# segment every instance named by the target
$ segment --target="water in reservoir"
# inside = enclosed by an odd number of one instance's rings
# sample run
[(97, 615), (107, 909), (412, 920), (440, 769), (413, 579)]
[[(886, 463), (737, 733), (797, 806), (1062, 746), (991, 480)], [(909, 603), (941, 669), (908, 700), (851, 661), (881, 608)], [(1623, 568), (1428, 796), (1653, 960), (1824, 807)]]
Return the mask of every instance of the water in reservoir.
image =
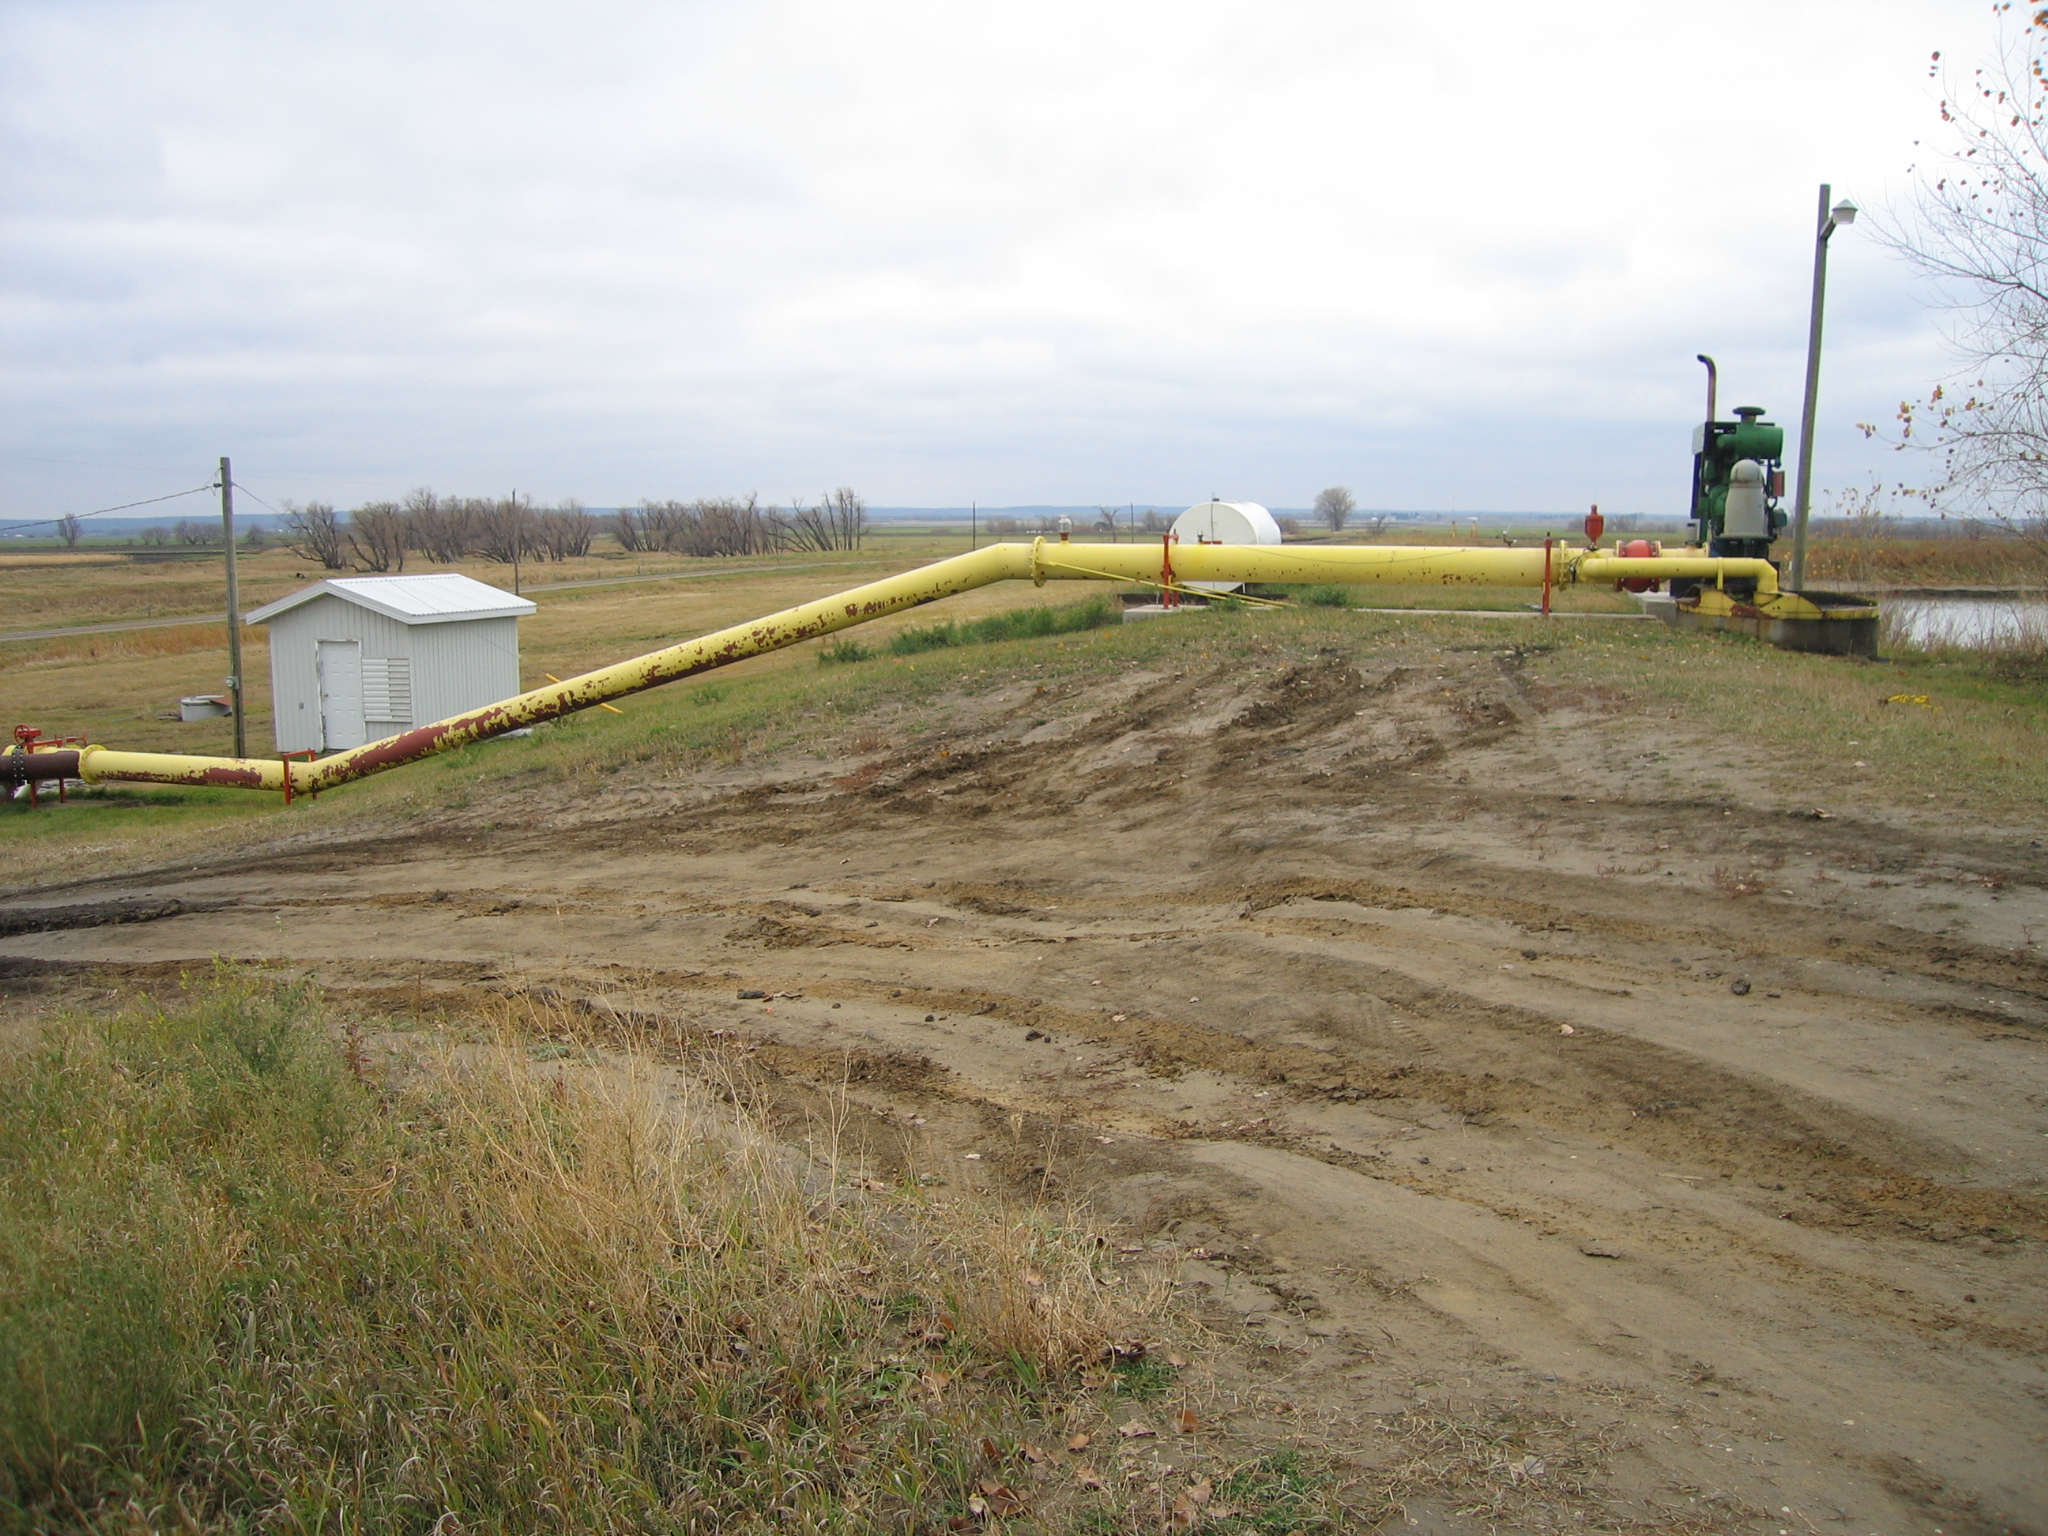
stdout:
[(1916, 648), (2000, 649), (2015, 646), (2048, 644), (2048, 598), (2037, 594), (1988, 594), (1884, 597), (1881, 604), (1886, 634), (1896, 642)]

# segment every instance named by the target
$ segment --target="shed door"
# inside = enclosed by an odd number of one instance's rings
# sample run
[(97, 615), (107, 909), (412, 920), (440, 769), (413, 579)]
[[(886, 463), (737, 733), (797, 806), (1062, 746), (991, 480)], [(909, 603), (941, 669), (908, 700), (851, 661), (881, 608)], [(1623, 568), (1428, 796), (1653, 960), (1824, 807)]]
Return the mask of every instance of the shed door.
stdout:
[(360, 641), (321, 640), (317, 642), (317, 663), (320, 691), (323, 750), (332, 751), (362, 746), (366, 742), (361, 651)]

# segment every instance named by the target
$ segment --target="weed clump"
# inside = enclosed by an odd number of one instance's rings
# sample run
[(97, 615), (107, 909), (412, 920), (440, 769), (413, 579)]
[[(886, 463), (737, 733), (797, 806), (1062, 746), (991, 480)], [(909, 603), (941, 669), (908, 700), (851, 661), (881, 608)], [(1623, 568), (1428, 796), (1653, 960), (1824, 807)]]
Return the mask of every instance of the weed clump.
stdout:
[(0, 1531), (179, 1530), (913, 1531), (960, 1514), (986, 1474), (987, 1449), (1063, 1412), (1132, 1309), (1093, 1242), (1049, 1217), (1010, 1218), (831, 1177), (757, 1135), (728, 1108), (679, 1103), (652, 1073), (539, 1060), (508, 1042), (396, 1066), (329, 1028), (309, 991), (258, 986), (226, 972), (176, 1005), (63, 1023), (37, 1052), (0, 1064)]
[(818, 652), (819, 665), (840, 665), (856, 663), (871, 659), (876, 653), (869, 647), (853, 639), (838, 639), (825, 644)]
[(1345, 586), (1334, 584), (1307, 586), (1300, 592), (1300, 601), (1307, 606), (1330, 608), (1343, 608), (1351, 606), (1356, 596)]

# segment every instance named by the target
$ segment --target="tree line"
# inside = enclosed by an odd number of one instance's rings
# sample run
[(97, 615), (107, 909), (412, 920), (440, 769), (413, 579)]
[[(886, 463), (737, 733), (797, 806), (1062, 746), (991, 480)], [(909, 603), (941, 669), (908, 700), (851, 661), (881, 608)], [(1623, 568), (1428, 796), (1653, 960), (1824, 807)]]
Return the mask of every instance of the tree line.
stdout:
[(443, 565), (471, 558), (509, 565), (521, 561), (564, 561), (588, 555), (597, 536), (609, 533), (623, 550), (717, 557), (788, 551), (859, 549), (867, 528), (866, 503), (852, 488), (842, 487), (809, 506), (794, 498), (787, 509), (763, 508), (756, 497), (647, 501), (600, 518), (572, 499), (543, 508), (522, 497), (484, 498), (444, 496), (422, 487), (399, 501), (371, 502), (345, 513), (324, 502), (283, 503), (282, 541), (296, 553), (328, 570), (400, 572), (413, 554)]

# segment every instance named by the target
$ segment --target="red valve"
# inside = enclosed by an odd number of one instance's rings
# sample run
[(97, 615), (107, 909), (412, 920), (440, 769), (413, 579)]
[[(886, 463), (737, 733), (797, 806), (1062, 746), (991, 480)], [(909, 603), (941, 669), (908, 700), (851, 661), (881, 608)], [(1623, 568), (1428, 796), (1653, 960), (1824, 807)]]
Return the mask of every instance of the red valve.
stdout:
[(1590, 544), (1597, 544), (1605, 530), (1605, 521), (1595, 503), (1584, 521), (1584, 532)]
[[(1650, 540), (1636, 539), (1620, 544), (1614, 553), (1624, 558), (1653, 558), (1657, 553), (1657, 548)], [(1651, 590), (1659, 584), (1655, 579), (1647, 577), (1630, 577), (1617, 583), (1622, 589), (1638, 593)]]

